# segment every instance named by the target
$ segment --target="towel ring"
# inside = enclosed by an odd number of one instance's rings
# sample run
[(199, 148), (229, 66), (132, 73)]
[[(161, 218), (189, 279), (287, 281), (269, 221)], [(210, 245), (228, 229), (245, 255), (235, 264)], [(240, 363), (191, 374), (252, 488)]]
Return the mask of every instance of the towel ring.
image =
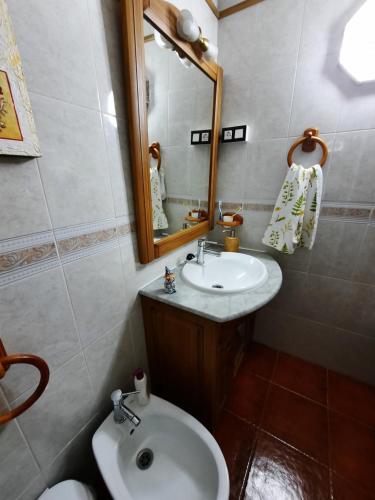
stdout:
[(153, 142), (149, 147), (149, 154), (151, 154), (152, 158), (153, 158), (158, 160), (157, 168), (159, 172), (159, 169), (160, 171), (161, 161), (160, 142)]
[(34, 393), (16, 408), (11, 410), (0, 416), (0, 425), (6, 423), (19, 416), (29, 408), (37, 401), (44, 391), (48, 383), (49, 377), (49, 369), (47, 363), (41, 358), (37, 356), (29, 354), (23, 354), (7, 355), (6, 351), (1, 340), (0, 341), (0, 379), (3, 378), (10, 365), (15, 364), (27, 364), (36, 367), (40, 373), (40, 381)]
[(328, 148), (324, 141), (318, 136), (319, 130), (315, 128), (309, 128), (304, 131), (304, 136), (299, 139), (293, 143), (288, 153), (287, 160), (289, 167), (293, 164), (293, 154), (297, 147), (302, 144), (302, 150), (305, 152), (311, 152), (315, 150), (317, 142), (321, 146), (322, 150), (322, 156), (319, 163), (322, 168), (326, 162), (328, 155)]

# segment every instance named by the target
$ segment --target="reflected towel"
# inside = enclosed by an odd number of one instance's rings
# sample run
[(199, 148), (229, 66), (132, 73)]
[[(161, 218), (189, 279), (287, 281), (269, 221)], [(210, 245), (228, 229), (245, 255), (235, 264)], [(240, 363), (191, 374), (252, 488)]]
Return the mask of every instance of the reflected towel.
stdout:
[(269, 224), (265, 232), (262, 242), (266, 245), (276, 249), (286, 254), (293, 254), (297, 247), (304, 247), (311, 249), (314, 245), (321, 202), (322, 193), (323, 177), (321, 167), (319, 164), (306, 169), (303, 166), (294, 164), (289, 168), (280, 192)]
[(163, 166), (160, 166), (159, 173), (159, 181), (160, 187), (161, 199), (162, 201), (166, 200), (167, 195), (166, 191), (165, 178), (165, 172)]
[(164, 212), (162, 201), (162, 193), (159, 174), (157, 166), (151, 166), (150, 170), (151, 192), (152, 202), (153, 230), (168, 229), (168, 221), (166, 216)]

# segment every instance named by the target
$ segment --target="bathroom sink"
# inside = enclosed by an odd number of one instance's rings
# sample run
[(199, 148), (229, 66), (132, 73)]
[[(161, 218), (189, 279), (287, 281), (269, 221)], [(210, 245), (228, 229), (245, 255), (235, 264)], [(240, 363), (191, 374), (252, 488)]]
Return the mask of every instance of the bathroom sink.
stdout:
[(182, 277), (186, 282), (195, 287), (206, 292), (213, 293), (235, 293), (253, 289), (263, 284), (267, 281), (268, 275), (267, 268), (260, 260), (253, 256), (232, 252), (222, 252), (219, 257), (208, 253), (205, 256), (205, 264), (201, 265), (195, 262), (187, 262), (182, 269)]
[(172, 404), (152, 394), (148, 406), (139, 406), (134, 397), (127, 399), (127, 405), (142, 421), (136, 429), (128, 423), (115, 424), (112, 412), (97, 430), (93, 438), (93, 450), (101, 473), (114, 500), (229, 500), (229, 483), (227, 467), (221, 451), (213, 436), (193, 417)]

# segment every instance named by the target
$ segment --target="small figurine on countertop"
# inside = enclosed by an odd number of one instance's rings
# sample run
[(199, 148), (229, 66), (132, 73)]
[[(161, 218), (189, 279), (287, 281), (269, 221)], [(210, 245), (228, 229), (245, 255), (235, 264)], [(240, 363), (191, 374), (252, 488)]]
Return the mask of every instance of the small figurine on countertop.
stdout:
[(176, 292), (175, 281), (175, 275), (166, 265), (165, 269), (164, 284), (164, 289), (165, 293), (172, 294)]

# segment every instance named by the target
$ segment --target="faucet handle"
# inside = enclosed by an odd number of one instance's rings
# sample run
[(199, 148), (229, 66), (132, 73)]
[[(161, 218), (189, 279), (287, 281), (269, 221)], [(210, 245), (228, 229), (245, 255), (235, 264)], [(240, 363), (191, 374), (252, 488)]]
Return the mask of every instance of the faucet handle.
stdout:
[(111, 399), (114, 405), (118, 405), (120, 402), (122, 398), (122, 393), (121, 389), (120, 389), (113, 391), (111, 394)]
[(132, 395), (139, 394), (140, 391), (134, 391), (123, 393), (120, 388), (111, 393), (111, 399), (114, 405), (119, 405), (120, 402), (125, 399), (129, 396)]

